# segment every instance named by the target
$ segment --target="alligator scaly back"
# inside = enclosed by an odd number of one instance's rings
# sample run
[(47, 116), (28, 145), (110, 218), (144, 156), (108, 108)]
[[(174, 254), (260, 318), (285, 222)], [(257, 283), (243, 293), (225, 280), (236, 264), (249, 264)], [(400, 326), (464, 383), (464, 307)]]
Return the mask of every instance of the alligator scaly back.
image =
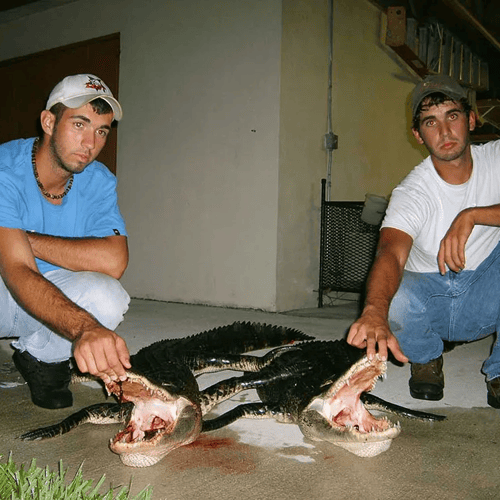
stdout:
[(296, 329), (262, 323), (242, 322), (234, 322), (234, 323), (209, 330), (183, 338), (167, 339), (155, 342), (141, 349), (137, 354), (147, 350), (176, 352), (183, 351), (204, 351), (228, 353), (235, 354), (282, 345), (296, 341), (313, 339), (314, 338)]
[(254, 371), (260, 369), (262, 365), (252, 366), (253, 357), (246, 358), (239, 354), (247, 352), (286, 345), (298, 341), (312, 340), (312, 337), (296, 329), (280, 326), (247, 322), (235, 322), (232, 324), (219, 327), (183, 338), (161, 340), (141, 349), (135, 354), (131, 356), (132, 365), (139, 369), (144, 369), (148, 366), (156, 366), (164, 360), (173, 358), (187, 366), (196, 375), (212, 371), (235, 370)]

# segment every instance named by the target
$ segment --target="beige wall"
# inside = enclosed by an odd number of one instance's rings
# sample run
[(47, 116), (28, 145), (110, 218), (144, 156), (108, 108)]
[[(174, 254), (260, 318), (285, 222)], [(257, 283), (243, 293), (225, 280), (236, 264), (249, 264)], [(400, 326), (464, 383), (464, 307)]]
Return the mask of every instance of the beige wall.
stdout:
[(131, 119), (124, 118), (119, 160), (120, 195), (130, 233), (131, 265), (124, 279), (127, 289), (136, 296), (172, 301), (269, 309), (274, 309), (276, 288), (276, 253), (278, 146), (279, 68), (281, 25), (281, 4), (277, 1), (199, 1), (156, 2), (144, 12), (144, 4), (132, 17), (135, 22), (122, 29), (121, 96)]
[(327, 118), (328, 62), (329, 29), (327, 0), (283, 0), (283, 30), (281, 46), (280, 125), (278, 240), (277, 269), (277, 310), (283, 310), (314, 306), (317, 301), (316, 291), (318, 282), (320, 179), (326, 175), (326, 153), (323, 147), (323, 137), (326, 132)]
[[(81, 0), (0, 26), (0, 61), (116, 32), (121, 32), (120, 99), (125, 113), (118, 132), (118, 172), (120, 204), (128, 225), (131, 261), (122, 282), (133, 296), (160, 300), (274, 310), (315, 306), (318, 277), (320, 179), (326, 175), (326, 156), (322, 141), (326, 131), (328, 28), (328, 0), (150, 0), (138, 3), (131, 0)], [(380, 12), (367, 0), (334, 0), (334, 60), (333, 127), (341, 142), (334, 153), (332, 199), (362, 199), (367, 191), (385, 195), (423, 155), (409, 142), (403, 103), (415, 80), (379, 41)]]

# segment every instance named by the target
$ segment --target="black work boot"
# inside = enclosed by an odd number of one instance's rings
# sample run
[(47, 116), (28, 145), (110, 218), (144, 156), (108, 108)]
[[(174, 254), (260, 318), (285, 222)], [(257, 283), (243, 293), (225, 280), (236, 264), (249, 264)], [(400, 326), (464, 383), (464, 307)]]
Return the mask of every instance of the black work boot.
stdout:
[(32, 356), (26, 351), (22, 352), (16, 349), (13, 355), (13, 360), (16, 367), (30, 388), (32, 402), (38, 406), (49, 409), (55, 409), (68, 407), (72, 406), (73, 402), (72, 394), (68, 387), (71, 380), (71, 373), (69, 361), (54, 363), (46, 363), (38, 360)]
[(491, 380), (487, 382), (487, 403), (494, 408), (500, 409), (500, 377)]
[(425, 364), (411, 363), (411, 377), (409, 381), (410, 393), (413, 398), (418, 399), (431, 400), (435, 401), (443, 399), (444, 379), (444, 375), (442, 370), (443, 364), (443, 357), (441, 356)]

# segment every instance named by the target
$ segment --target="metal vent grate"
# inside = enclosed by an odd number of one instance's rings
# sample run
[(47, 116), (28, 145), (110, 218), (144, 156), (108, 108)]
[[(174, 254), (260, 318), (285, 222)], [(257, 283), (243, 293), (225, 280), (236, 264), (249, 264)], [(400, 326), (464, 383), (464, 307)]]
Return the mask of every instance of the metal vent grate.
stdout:
[(373, 260), (378, 240), (380, 226), (365, 223), (360, 217), (364, 206), (364, 202), (324, 201), (324, 183), (322, 193), (321, 220), (320, 269), (318, 306), (323, 307), (323, 294), (329, 291), (362, 292)]

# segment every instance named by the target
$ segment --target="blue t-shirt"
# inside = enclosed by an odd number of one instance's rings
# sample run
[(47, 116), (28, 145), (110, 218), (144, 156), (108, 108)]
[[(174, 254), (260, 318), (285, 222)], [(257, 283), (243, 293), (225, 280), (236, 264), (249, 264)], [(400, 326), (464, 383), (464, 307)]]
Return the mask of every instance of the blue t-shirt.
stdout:
[[(59, 237), (104, 237), (118, 234), (127, 235), (125, 225), (117, 203), (116, 178), (102, 163), (95, 161), (88, 165), (83, 172), (74, 175), (73, 186), (60, 205), (54, 205), (47, 201), (38, 188), (33, 172), (31, 157), (34, 138), (10, 141), (0, 146), (0, 227), (15, 228)], [(59, 267), (36, 258), (39, 270), (42, 274)]]

